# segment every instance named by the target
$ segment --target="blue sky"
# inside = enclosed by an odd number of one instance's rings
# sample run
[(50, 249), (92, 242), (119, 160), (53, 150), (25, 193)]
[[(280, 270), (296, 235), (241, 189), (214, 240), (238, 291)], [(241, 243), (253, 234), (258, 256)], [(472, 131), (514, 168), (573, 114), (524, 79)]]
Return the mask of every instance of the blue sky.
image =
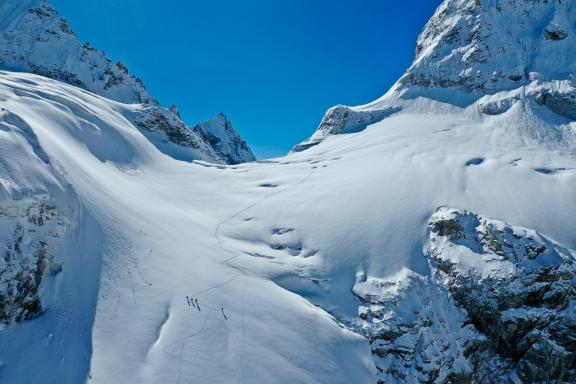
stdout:
[(388, 0), (65, 0), (52, 0), (58, 11), (66, 17), (80, 38), (107, 52), (111, 58), (125, 62), (132, 72), (142, 78), (151, 94), (164, 105), (174, 103), (179, 107), (186, 122), (190, 125), (224, 111), (260, 158), (284, 154), (294, 145), (312, 134), (326, 109), (336, 104), (357, 105), (369, 102), (384, 94), (410, 64), (413, 58), (416, 37), (441, 0), (392, 1)]

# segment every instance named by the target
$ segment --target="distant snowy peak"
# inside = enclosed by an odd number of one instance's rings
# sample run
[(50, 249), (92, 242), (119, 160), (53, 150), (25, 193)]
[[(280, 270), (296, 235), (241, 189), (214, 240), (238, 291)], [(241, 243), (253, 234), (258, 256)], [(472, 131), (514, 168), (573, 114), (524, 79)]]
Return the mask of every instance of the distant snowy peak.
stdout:
[(139, 78), (129, 74), (128, 69), (120, 62), (113, 63), (102, 51), (98, 50), (87, 43), (82, 45), (68, 24), (47, 1), (3, 0), (0, 4), (0, 68), (15, 71), (31, 72), (72, 84), (108, 98), (125, 103), (156, 103), (147, 92)]
[(200, 135), (223, 159), (227, 164), (237, 164), (257, 160), (245, 141), (240, 136), (226, 116), (222, 112), (215, 117), (202, 123), (198, 124), (191, 129)]
[(455, 87), (469, 92), (492, 93), (513, 89), (536, 80), (545, 81), (569, 79), (576, 71), (575, 48), (576, 38), (576, 4), (572, 1), (550, 0), (446, 0), (426, 25), (417, 42), (415, 61), (400, 82), (403, 86), (418, 85), (425, 87)]

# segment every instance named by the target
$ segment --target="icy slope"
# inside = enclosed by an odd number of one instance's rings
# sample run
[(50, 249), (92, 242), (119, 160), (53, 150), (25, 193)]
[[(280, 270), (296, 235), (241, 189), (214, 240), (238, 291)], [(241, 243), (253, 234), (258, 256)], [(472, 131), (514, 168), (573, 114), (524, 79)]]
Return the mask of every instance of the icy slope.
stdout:
[[(137, 119), (141, 128), (155, 134), (160, 149), (181, 159), (191, 160), (198, 159), (209, 159), (216, 162), (226, 162), (230, 160), (237, 163), (256, 160), (254, 156), (230, 124), (229, 129), (212, 132), (205, 132), (198, 126), (193, 130), (182, 122), (179, 114), (175, 108), (164, 109), (149, 95), (140, 79), (130, 74), (127, 67), (120, 62), (113, 63), (102, 51), (98, 50), (87, 43), (82, 45), (67, 22), (46, 0), (2, 0), (0, 4), (0, 68), (15, 71), (31, 72), (68, 83), (122, 103), (135, 103), (148, 105)], [(221, 142), (227, 144), (213, 148), (204, 137), (208, 135), (212, 135)], [(176, 144), (176, 148), (168, 150), (171, 144)]]

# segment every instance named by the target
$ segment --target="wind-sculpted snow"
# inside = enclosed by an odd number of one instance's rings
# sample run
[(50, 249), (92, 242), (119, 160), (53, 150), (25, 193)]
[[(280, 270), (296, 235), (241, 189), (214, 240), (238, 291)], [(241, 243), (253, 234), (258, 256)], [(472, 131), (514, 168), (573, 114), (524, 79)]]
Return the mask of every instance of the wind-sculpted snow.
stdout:
[[(23, 244), (18, 233), (7, 230), (5, 246), (17, 251), (10, 253), (19, 266), (41, 260), (54, 260), (57, 264), (30, 270), (32, 277), (41, 276), (37, 287), (23, 292), (24, 312), (14, 312), (13, 321), (0, 331), (1, 378), (7, 382), (46, 382), (155, 383), (161, 380), (239, 383), (285, 380), (324, 383), (371, 382), (373, 367), (363, 338), (338, 324), (333, 318), (301, 297), (279, 287), (263, 274), (252, 272), (248, 265), (237, 264), (236, 251), (229, 248), (219, 228), (255, 207), (271, 193), (285, 192), (307, 180), (296, 172), (285, 175), (281, 184), (260, 180), (253, 186), (244, 170), (216, 164), (178, 162), (158, 150), (131, 120), (139, 106), (119, 104), (62, 83), (31, 74), (1, 73), (0, 96), (14, 134), (0, 131), (0, 144), (8, 151), (1, 157), (7, 161), (11, 191), (0, 206), (19, 214), (10, 223), (38, 221), (16, 191), (25, 190), (32, 197), (32, 185), (49, 196), (47, 206), (56, 206), (69, 224), (57, 240), (49, 230), (55, 221), (41, 226), (25, 224)], [(241, 195), (219, 194), (225, 190), (237, 190)], [(42, 242), (46, 240), (49, 253), (43, 254)], [(16, 290), (13, 302), (21, 303)], [(195, 298), (193, 307), (185, 297)]]
[[(134, 124), (139, 105), (118, 104), (75, 87), (36, 75), (4, 72), (0, 79), (0, 96), (5, 116), (0, 138), (6, 175), (3, 207), (15, 205), (24, 191), (30, 196), (43, 192), (71, 224), (61, 241), (50, 237), (50, 254), (63, 269), (54, 275), (45, 267), (37, 296), (42, 304), (41, 316), (5, 327), (0, 333), (3, 379), (15, 383), (23, 377), (41, 383), (44, 378), (87, 378), (96, 383), (179, 381), (258, 383), (263, 382), (371, 383), (396, 369), (406, 383), (425, 376), (389, 351), (397, 349), (403, 354), (428, 321), (426, 317), (407, 317), (416, 327), (404, 328), (403, 347), (374, 343), (362, 326), (358, 311), (361, 282), (391, 281), (403, 288), (411, 309), (429, 300), (422, 314), (439, 320), (428, 328), (428, 372), (440, 367), (437, 379), (469, 374), (469, 363), (457, 358), (467, 346), (453, 343), (448, 351), (460, 368), (457, 372), (439, 362), (438, 354), (451, 339), (489, 332), (469, 326), (454, 332), (466, 316), (464, 306), (451, 301), (449, 289), (430, 279), (430, 267), (424, 252), (429, 241), (428, 218), (440, 206), (457, 206), (532, 228), (570, 249), (575, 249), (574, 234), (576, 163), (569, 147), (549, 146), (515, 133), (533, 127), (541, 133), (549, 126), (563, 132), (573, 128), (569, 121), (544, 121), (538, 104), (522, 103), (499, 115), (476, 114), (432, 101), (420, 101), (359, 132), (332, 136), (310, 149), (283, 158), (234, 166), (197, 161), (189, 164), (165, 155), (150, 140), (150, 133)], [(50, 356), (49, 360), (36, 365), (17, 356)], [(489, 367), (506, 366), (507, 360), (494, 353)], [(44, 239), (40, 230), (28, 235), (32, 245)], [(67, 318), (74, 319), (74, 332), (70, 332)], [(384, 361), (390, 372), (379, 372)]]

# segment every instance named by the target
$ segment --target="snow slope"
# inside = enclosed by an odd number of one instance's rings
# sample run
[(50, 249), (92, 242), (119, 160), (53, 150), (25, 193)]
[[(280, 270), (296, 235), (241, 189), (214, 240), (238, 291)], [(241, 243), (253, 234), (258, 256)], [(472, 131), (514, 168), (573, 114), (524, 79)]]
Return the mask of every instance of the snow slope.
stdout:
[[(575, 124), (569, 116), (572, 81), (557, 77), (488, 95), (473, 95), (463, 90), (398, 86), (371, 106), (337, 109), (331, 124), (313, 145), (282, 158), (239, 165), (179, 161), (170, 148), (161, 147), (135, 117), (145, 105), (119, 103), (47, 77), (17, 72), (0, 72), (0, 146), (0, 223), (6, 232), (5, 247), (24, 261), (25, 276), (0, 275), (0, 282), (18, 287), (0, 296), (0, 300), (17, 304), (0, 331), (0, 381), (12, 383), (338, 383), (491, 382), (573, 381), (575, 296), (573, 266), (576, 249), (576, 189)], [(531, 342), (515, 361), (501, 347), (501, 329), (481, 326), (484, 314), (467, 306), (470, 289), (460, 282), (480, 275), (479, 307), (499, 298), (497, 289), (507, 280), (504, 271), (525, 285), (505, 287), (524, 299), (492, 312), (496, 324), (510, 325), (513, 338)], [(39, 226), (38, 200), (59, 214)], [(558, 327), (529, 321), (535, 312), (556, 316)], [(476, 365), (469, 341), (479, 339), (484, 364)], [(556, 330), (563, 330), (565, 345), (554, 344)], [(561, 301), (547, 295), (540, 287), (561, 292)], [(22, 278), (33, 281), (39, 275), (39, 286), (17, 284)], [(11, 229), (26, 225), (25, 236)]]
[[(73, 205), (70, 233), (53, 252), (56, 261), (62, 264), (62, 272), (45, 278), (42, 295), (44, 315), (22, 323), (13, 323), (0, 334), (1, 380), (8, 382), (82, 382), (89, 375), (90, 381), (103, 383), (154, 382), (167, 377), (174, 382), (187, 382), (193, 379), (203, 382), (258, 382), (262, 381), (345, 382), (358, 379), (370, 382), (372, 371), (368, 348), (361, 337), (342, 327), (329, 315), (300, 297), (277, 286), (265, 276), (235, 265), (230, 252), (225, 250), (224, 236), (217, 228), (235, 213), (268, 194), (268, 188), (258, 186), (258, 179), (241, 169), (176, 161), (160, 152), (128, 120), (136, 106), (121, 104), (98, 97), (71, 86), (34, 75), (3, 72), (0, 84), (0, 95), (3, 107), (31, 128), (49, 161), (45, 162), (34, 153), (32, 143), (22, 143), (27, 152), (15, 154), (26, 169), (18, 173), (6, 167), (14, 176), (3, 176), (1, 180), (12, 180), (21, 190), (6, 189), (3, 194), (3, 206), (38, 193), (49, 194), (57, 206)], [(286, 188), (302, 179), (299, 173), (286, 175)], [(197, 297), (200, 311), (187, 305), (186, 295)], [(18, 137), (3, 140), (15, 146), (24, 139)], [(238, 196), (216, 194), (225, 190), (238, 190)], [(65, 180), (71, 190), (67, 191), (57, 180)]]
[[(63, 271), (47, 279), (42, 294), (45, 313), (36, 319), (14, 324), (2, 332), (0, 377), (8, 382), (77, 382), (88, 373), (95, 383), (157, 382), (161, 376), (171, 381), (230, 382), (374, 382), (375, 372), (366, 340), (340, 325), (357, 317), (358, 305), (352, 292), (358, 274), (394, 281), (404, 278), (408, 270), (426, 276), (430, 270), (422, 252), (427, 238), (426, 220), (440, 206), (461, 207), (539, 231), (570, 249), (576, 249), (574, 234), (576, 162), (569, 147), (550, 147), (514, 134), (519, 119), (538, 125), (538, 106), (518, 106), (502, 116), (481, 116), (435, 104), (422, 111), (395, 115), (360, 133), (328, 138), (323, 144), (287, 158), (238, 166), (178, 162), (158, 151), (127, 119), (135, 107), (106, 100), (65, 84), (28, 74), (4, 72), (0, 83), (2, 106), (30, 126), (50, 163), (34, 153), (32, 143), (19, 157), (26, 166), (13, 183), (38, 187), (4, 191), (3, 205), (46, 189), (61, 206), (74, 205), (73, 229), (54, 254)], [(187, 305), (186, 296), (198, 298), (201, 311)]]

